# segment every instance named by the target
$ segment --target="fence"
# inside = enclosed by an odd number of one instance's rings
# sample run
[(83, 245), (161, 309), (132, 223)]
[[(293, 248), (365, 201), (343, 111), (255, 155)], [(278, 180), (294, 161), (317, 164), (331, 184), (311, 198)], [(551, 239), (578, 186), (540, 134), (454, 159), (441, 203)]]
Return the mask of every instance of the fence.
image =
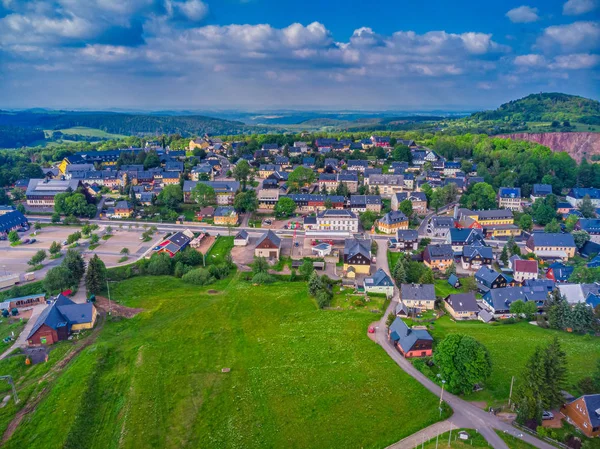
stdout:
[(513, 420), (512, 425), (517, 428), (550, 444), (563, 449), (570, 449), (568, 446), (553, 439), (547, 437), (541, 436), (536, 432), (527, 427), (523, 426), (514, 421)]

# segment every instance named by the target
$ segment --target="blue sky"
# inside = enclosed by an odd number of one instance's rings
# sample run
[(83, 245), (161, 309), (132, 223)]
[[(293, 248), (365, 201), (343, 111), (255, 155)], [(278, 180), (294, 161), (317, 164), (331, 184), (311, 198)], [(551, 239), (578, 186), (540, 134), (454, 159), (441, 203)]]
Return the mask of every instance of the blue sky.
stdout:
[(599, 99), (600, 95), (600, 0), (497, 1), (387, 0), (305, 0), (301, 2), (284, 0), (0, 0), (0, 108), (38, 107), (104, 109), (264, 109), (469, 110), (493, 108), (503, 102), (539, 91), (560, 91)]

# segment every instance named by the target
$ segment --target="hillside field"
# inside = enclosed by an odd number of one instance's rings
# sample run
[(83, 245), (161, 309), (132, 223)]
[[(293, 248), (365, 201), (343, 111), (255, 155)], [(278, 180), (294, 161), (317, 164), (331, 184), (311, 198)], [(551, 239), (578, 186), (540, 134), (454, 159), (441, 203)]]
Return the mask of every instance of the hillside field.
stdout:
[[(123, 305), (146, 309), (132, 319), (114, 318), (107, 320), (96, 342), (84, 349), (51, 386), (47, 395), (20, 425), (4, 447), (9, 448), (217, 448), (383, 448), (438, 420), (437, 399), (398, 367), (381, 348), (366, 337), (366, 328), (378, 316), (368, 311), (320, 311), (308, 295), (305, 282), (279, 282), (266, 286), (253, 286), (234, 275), (207, 287), (190, 286), (173, 277), (137, 277), (111, 286), (111, 297)], [(0, 361), (0, 370), (20, 376), (26, 369), (12, 361)], [(5, 428), (9, 420), (8, 411), (0, 411), (0, 425)]]

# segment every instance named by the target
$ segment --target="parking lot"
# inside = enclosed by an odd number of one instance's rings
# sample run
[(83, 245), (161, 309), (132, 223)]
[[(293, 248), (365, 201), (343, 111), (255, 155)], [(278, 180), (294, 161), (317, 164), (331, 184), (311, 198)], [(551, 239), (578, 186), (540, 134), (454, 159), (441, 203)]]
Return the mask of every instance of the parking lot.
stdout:
[[(56, 241), (62, 244), (69, 235), (82, 228), (74, 226), (49, 226), (37, 231), (31, 230), (20, 234), (22, 240), (35, 238), (36, 242), (32, 244), (22, 244), (11, 248), (9, 241), (0, 241), (0, 276), (7, 274), (22, 274), (31, 268), (27, 263), (35, 253), (41, 249), (46, 250), (48, 257), (43, 263), (43, 269), (36, 271), (36, 279), (42, 278), (49, 269), (60, 264), (62, 258), (55, 260), (50, 260), (48, 251), (52, 242)], [(100, 239), (98, 247), (90, 252), (88, 239), (80, 239), (78, 248), (83, 251), (84, 257), (87, 261), (95, 252), (104, 261), (107, 267), (118, 265), (122, 257), (121, 250), (126, 247), (129, 251), (129, 260), (121, 263), (127, 263), (137, 259), (156, 243), (158, 239), (164, 236), (165, 232), (159, 232), (155, 234), (151, 242), (144, 242), (140, 239), (143, 229), (133, 230), (113, 229), (112, 236), (108, 240)], [(100, 236), (104, 235), (104, 226), (94, 232)]]

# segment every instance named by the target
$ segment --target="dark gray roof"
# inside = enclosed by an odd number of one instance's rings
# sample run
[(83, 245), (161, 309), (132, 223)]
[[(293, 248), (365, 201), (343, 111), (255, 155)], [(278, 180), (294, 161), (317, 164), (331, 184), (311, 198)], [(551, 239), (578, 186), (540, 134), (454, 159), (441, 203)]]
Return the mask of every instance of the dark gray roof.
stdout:
[(469, 293), (450, 294), (445, 300), (456, 312), (478, 312), (479, 308), (473, 292), (467, 292)]
[(248, 238), (248, 234), (247, 231), (243, 230), (242, 230), (238, 232), (234, 239), (234, 240), (243, 239), (245, 239), (244, 240)]
[(365, 206), (369, 204), (381, 205), (382, 203), (381, 197), (378, 195), (351, 195), (350, 202), (351, 206)]
[(567, 233), (551, 233), (539, 232), (541, 233), (533, 232), (528, 242), (528, 243), (532, 242), (534, 246), (553, 247), (574, 247), (576, 246), (572, 235)]
[(463, 256), (470, 259), (479, 255), (483, 258), (488, 259), (493, 259), (493, 253), (492, 248), (479, 245), (466, 245), (463, 249)]
[(405, 353), (411, 350), (414, 344), (419, 340), (428, 340), (433, 341), (432, 337), (427, 330), (415, 329), (409, 329), (402, 319), (396, 318), (389, 329), (391, 339), (398, 344)]
[(340, 209), (327, 209), (318, 213), (318, 218), (337, 218), (356, 219), (357, 217), (355, 213), (350, 210)]
[(273, 231), (269, 230), (268, 232), (264, 234), (259, 238), (257, 242), (257, 246), (261, 244), (264, 241), (268, 239), (269, 240), (275, 245), (278, 247), (281, 247), (281, 240)]
[(503, 274), (496, 271), (490, 268), (486, 267), (481, 267), (475, 274), (475, 279), (479, 281), (480, 280), (482, 280), (490, 284), (495, 280), (496, 280), (498, 276), (504, 276)]
[(416, 230), (412, 230), (408, 229), (410, 230), (398, 230), (397, 233), (397, 241), (401, 242), (410, 241), (408, 242), (413, 242), (418, 240), (418, 231)]
[(435, 216), (431, 218), (431, 220), (432, 225), (436, 228), (453, 228), (454, 226), (454, 219), (451, 217), (437, 216)]
[(552, 186), (548, 184), (534, 184), (533, 187), (533, 195), (535, 196), (539, 196), (548, 195), (552, 193)]
[(437, 259), (435, 258), (446, 259), (453, 258), (454, 253), (453, 252), (451, 245), (443, 244), (440, 245), (436, 244), (431, 244), (427, 246), (428, 253), (431, 259)]
[(67, 320), (71, 324), (77, 324), (88, 323), (92, 321), (93, 313), (93, 307), (92, 303), (84, 303), (82, 304), (75, 304), (59, 305), (58, 309), (60, 312)]
[[(31, 338), (44, 324), (54, 329), (70, 324), (67, 317), (61, 312), (60, 308), (64, 308), (71, 316), (77, 316), (77, 309), (70, 309), (71, 306), (82, 306), (85, 304), (76, 304), (71, 300), (60, 293), (54, 300), (54, 302), (46, 307), (39, 316), (29, 334), (27, 338)], [(90, 319), (88, 322), (92, 319), (90, 314)]]
[(365, 286), (374, 286), (381, 287), (392, 286), (394, 285), (391, 279), (388, 275), (384, 270), (380, 268), (376, 272), (372, 277), (365, 278), (364, 282)]
[(379, 221), (384, 224), (391, 225), (408, 221), (408, 219), (405, 214), (400, 211), (390, 211), (382, 217)]
[(20, 212), (15, 210), (15, 211), (10, 212), (0, 215), (0, 232), (6, 232), (14, 228), (28, 223), (27, 218)]
[(401, 300), (436, 300), (435, 288), (433, 284), (401, 284)]
[(371, 246), (371, 241), (368, 239), (358, 239), (355, 238), (351, 239), (346, 239), (344, 246), (344, 255), (348, 257), (352, 257), (357, 254), (363, 254), (365, 257), (370, 258), (371, 252), (370, 250)]

